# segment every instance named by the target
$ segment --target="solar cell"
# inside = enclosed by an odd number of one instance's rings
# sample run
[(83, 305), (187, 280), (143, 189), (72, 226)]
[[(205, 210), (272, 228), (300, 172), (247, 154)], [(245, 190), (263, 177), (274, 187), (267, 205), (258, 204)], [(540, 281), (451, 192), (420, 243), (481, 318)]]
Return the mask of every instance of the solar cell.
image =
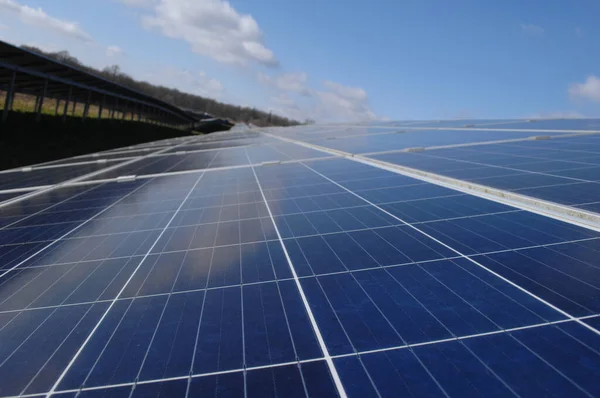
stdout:
[[(264, 135), (264, 143), (239, 147), (244, 140), (262, 141), (258, 133), (225, 133), (198, 139), (223, 148), (179, 155), (177, 148), (89, 178), (85, 185), (59, 187), (0, 208), (0, 360), (0, 397), (19, 396), (85, 397), (300, 396), (545, 396), (594, 396), (600, 394), (596, 381), (600, 362), (600, 261), (600, 232), (383, 169)], [(587, 140), (588, 150), (580, 157), (581, 149), (561, 149), (542, 141), (435, 150), (397, 156), (431, 171), (523, 192), (546, 189), (546, 195), (574, 192), (594, 211), (594, 181), (558, 174), (567, 171), (592, 176), (597, 161), (591, 137), (558, 138), (579, 148), (578, 139)], [(347, 128), (309, 126), (275, 133), (305, 137)], [(93, 181), (130, 174), (145, 175), (157, 173), (161, 175), (129, 181)], [(353, 130), (382, 138), (383, 128), (360, 125)], [(394, 145), (404, 145), (403, 134), (394, 134)], [(172, 139), (173, 147), (186, 142)]]

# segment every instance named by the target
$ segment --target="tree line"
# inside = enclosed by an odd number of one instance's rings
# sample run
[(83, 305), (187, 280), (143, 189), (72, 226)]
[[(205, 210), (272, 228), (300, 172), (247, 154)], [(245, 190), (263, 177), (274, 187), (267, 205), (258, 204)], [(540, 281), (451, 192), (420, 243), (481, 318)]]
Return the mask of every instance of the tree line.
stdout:
[(243, 107), (224, 103), (208, 98), (180, 91), (176, 89), (158, 85), (154, 85), (145, 81), (139, 81), (121, 71), (118, 65), (109, 66), (101, 70), (85, 65), (67, 51), (47, 52), (33, 46), (21, 45), (23, 49), (44, 55), (65, 64), (76, 67), (89, 73), (97, 75), (106, 79), (172, 104), (179, 107), (191, 109), (200, 112), (205, 112), (219, 118), (225, 118), (237, 122), (249, 123), (260, 127), (269, 126), (289, 126), (301, 124), (297, 121), (250, 107)]

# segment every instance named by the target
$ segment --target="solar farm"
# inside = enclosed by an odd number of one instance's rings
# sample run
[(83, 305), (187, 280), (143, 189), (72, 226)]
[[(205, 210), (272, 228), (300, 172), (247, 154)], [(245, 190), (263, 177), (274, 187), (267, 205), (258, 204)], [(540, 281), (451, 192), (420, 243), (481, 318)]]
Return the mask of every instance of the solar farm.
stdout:
[(600, 119), (564, 119), (560, 120), (487, 120), (382, 122), (242, 130), (158, 141), (0, 172), (0, 397), (520, 397), (600, 397)]

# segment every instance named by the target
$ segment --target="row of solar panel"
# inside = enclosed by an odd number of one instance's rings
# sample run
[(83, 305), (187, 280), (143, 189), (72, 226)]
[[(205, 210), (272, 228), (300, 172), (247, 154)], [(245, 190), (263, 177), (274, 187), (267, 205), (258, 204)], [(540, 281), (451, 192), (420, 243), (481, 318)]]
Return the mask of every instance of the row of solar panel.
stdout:
[[(83, 164), (68, 164), (64, 167), (58, 167), (35, 169), (28, 171), (17, 171), (0, 174), (0, 190), (6, 190), (51, 185), (117, 166), (122, 162), (130, 162), (126, 164), (113, 170), (97, 173), (85, 180), (97, 180), (115, 178), (120, 176), (133, 174), (142, 175), (203, 169), (225, 167), (245, 166), (271, 161), (283, 161), (323, 157), (328, 155), (318, 151), (287, 143), (280, 143), (272, 146), (255, 146), (222, 150), (212, 150), (180, 155), (176, 154), (150, 156), (146, 153), (136, 161), (131, 163), (137, 157), (132, 157), (130, 153), (125, 153), (126, 156), (107, 163), (101, 163), (95, 162)], [(184, 149), (187, 147), (179, 147), (176, 149)]]
[[(247, 166), (251, 163), (257, 164), (263, 162), (307, 159), (324, 156), (324, 153), (287, 143), (256, 133), (247, 133), (248, 138), (208, 142), (204, 139), (197, 138), (166, 141), (162, 144), (177, 144), (173, 148), (166, 146), (151, 146), (122, 150), (117, 150), (59, 161), (51, 162), (25, 172), (18, 170), (7, 173), (0, 173), (0, 191), (56, 184), (92, 173), (96, 174), (92, 179), (114, 178), (124, 175), (136, 174), (140, 175), (223, 167)], [(363, 130), (375, 130), (375, 133), (333, 140), (323, 139), (321, 134), (304, 134), (304, 141), (334, 149), (354, 153), (364, 153), (395, 150), (406, 148), (436, 145), (458, 144), (513, 139), (525, 139), (533, 134), (527, 130), (519, 131), (445, 131), (441, 130), (405, 132), (397, 135), (396, 130), (388, 128), (350, 128), (350, 132), (338, 127), (332, 137), (361, 134)], [(118, 166), (120, 162), (132, 161), (138, 158), (132, 164), (102, 173), (101, 170)], [(175, 155), (181, 151), (193, 151), (182, 155)], [(381, 155), (385, 158), (399, 157), (395, 155)], [(294, 133), (286, 132), (286, 136), (295, 137)], [(155, 156), (147, 157), (157, 151), (162, 152)], [(569, 140), (560, 139), (558, 145)]]
[(419, 153), (397, 153), (371, 156), (375, 159), (468, 181), (568, 205), (579, 206), (592, 210), (599, 208), (597, 202), (600, 202), (600, 150), (595, 150), (600, 142), (600, 137), (595, 136), (566, 139), (510, 144), (489, 145), (466, 148), (432, 150)]
[[(597, 150), (600, 137), (596, 135), (582, 135), (574, 137), (548, 140), (527, 141), (471, 146), (455, 148), (428, 150), (421, 152), (395, 152), (379, 154), (367, 154), (368, 157), (393, 164), (430, 172), (495, 188), (506, 190), (541, 199), (597, 212), (600, 208), (600, 150)], [(400, 147), (406, 146), (403, 135), (388, 135)], [(333, 141), (325, 141), (318, 144), (323, 147), (333, 149), (343, 149)], [(448, 131), (440, 131), (437, 133), (448, 133)], [(460, 136), (462, 132), (455, 132)]]
[[(0, 236), (1, 260), (5, 270), (0, 283), (0, 342), (0, 379), (12, 381), (0, 387), (0, 395), (48, 392), (84, 341), (85, 345), (57, 386), (58, 391), (129, 383), (122, 387), (87, 391), (84, 395), (129, 393), (135, 381), (182, 377), (168, 388), (188, 388), (188, 373), (232, 372), (224, 390), (254, 393), (295, 386), (300, 392), (322, 387), (331, 395), (332, 381), (311, 382), (309, 369), (324, 358), (283, 250), (287, 250), (319, 329), (350, 396), (388, 392), (402, 384), (410, 391), (460, 392), (479, 387), (481, 394), (501, 393), (498, 382), (510, 391), (542, 393), (546, 385), (527, 382), (516, 373), (528, 371), (535, 380), (552, 375), (556, 392), (574, 396), (598, 392), (593, 376), (568, 351), (597, 362), (600, 337), (565, 316), (598, 315), (598, 233), (346, 160), (336, 160), (247, 168), (55, 190), (18, 207), (10, 205)], [(470, 378), (453, 380), (441, 374), (445, 363), (434, 358), (439, 351), (462, 372), (469, 370)], [(407, 350), (407, 344), (426, 343), (485, 333), (503, 333), (451, 343), (437, 343)], [(505, 334), (502, 330), (564, 321), (569, 323)], [(510, 350), (517, 363), (495, 362), (497, 350)], [(560, 344), (561, 350), (553, 350), (533, 338), (541, 333), (555, 337), (546, 344)], [(214, 390), (216, 376), (194, 378), (189, 388), (204, 383)], [(294, 380), (284, 387), (277, 382), (262, 386), (255, 380)], [(552, 304), (557, 310), (510, 283), (507, 279)], [(285, 239), (280, 243), (269, 210)], [(299, 360), (317, 361), (287, 367), (282, 364)], [(269, 369), (242, 370), (263, 365)], [(153, 384), (142, 384), (140, 393)], [(421, 213), (406, 209), (415, 205)]]

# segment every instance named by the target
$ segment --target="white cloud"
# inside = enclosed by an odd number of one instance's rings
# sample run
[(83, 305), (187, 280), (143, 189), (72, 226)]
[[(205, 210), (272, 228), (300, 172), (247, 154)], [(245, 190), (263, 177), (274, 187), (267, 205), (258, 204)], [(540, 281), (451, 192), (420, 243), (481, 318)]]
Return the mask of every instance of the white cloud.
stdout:
[(323, 119), (335, 121), (361, 121), (374, 120), (377, 118), (368, 105), (368, 97), (366, 91), (361, 88), (346, 86), (330, 81), (326, 81), (323, 83), (326, 90), (322, 91), (317, 91), (316, 94), (320, 101), (318, 105), (318, 119)]
[(145, 77), (151, 83), (178, 89), (184, 92), (221, 100), (225, 92), (224, 88), (220, 81), (213, 78), (209, 78), (204, 72), (194, 72), (187, 70), (183, 70), (173, 67), (169, 67), (161, 70), (156, 73), (150, 74)]
[(286, 73), (273, 77), (269, 76), (265, 73), (259, 72), (258, 76), (259, 82), (263, 84), (285, 92), (294, 92), (306, 96), (311, 96), (311, 91), (306, 86), (308, 79), (307, 73)]
[(540, 36), (544, 34), (546, 30), (542, 27), (538, 25), (532, 24), (521, 24), (521, 29), (524, 33), (529, 34), (535, 36)]
[(123, 54), (123, 50), (120, 47), (116, 46), (108, 46), (106, 50), (106, 56), (109, 57), (114, 57), (119, 56)]
[(586, 81), (582, 83), (574, 83), (569, 86), (568, 91), (571, 98), (578, 99), (588, 100), (596, 102), (600, 102), (600, 78), (593, 75), (587, 77)]
[(48, 15), (40, 8), (34, 8), (20, 4), (13, 0), (0, 0), (0, 10), (4, 10), (13, 14), (23, 23), (52, 31), (67, 36), (86, 42), (93, 42), (92, 38), (87, 33), (80, 29), (77, 23), (61, 20)]
[(252, 16), (238, 13), (228, 2), (219, 0), (157, 0), (153, 8), (152, 15), (143, 16), (143, 24), (148, 28), (156, 28), (169, 38), (182, 39), (191, 45), (192, 50), (196, 53), (210, 57), (219, 62), (240, 65), (245, 65), (249, 63), (257, 63), (268, 66), (277, 66), (278, 62), (272, 50), (265, 46), (262, 32)]
[(322, 82), (322, 89), (314, 90), (307, 87), (308, 77), (307, 73), (290, 73), (275, 77), (271, 77), (264, 74), (259, 74), (259, 81), (275, 90), (275, 94), (269, 99), (272, 104), (271, 111), (296, 120), (312, 119), (322, 122), (328, 122), (341, 121), (350, 122), (374, 120), (378, 118), (370, 108), (368, 102), (368, 96), (365, 90), (361, 88), (348, 86), (329, 81)]
[(584, 37), (585, 35), (585, 33), (581, 27), (576, 27), (575, 30), (575, 35), (580, 38)]

